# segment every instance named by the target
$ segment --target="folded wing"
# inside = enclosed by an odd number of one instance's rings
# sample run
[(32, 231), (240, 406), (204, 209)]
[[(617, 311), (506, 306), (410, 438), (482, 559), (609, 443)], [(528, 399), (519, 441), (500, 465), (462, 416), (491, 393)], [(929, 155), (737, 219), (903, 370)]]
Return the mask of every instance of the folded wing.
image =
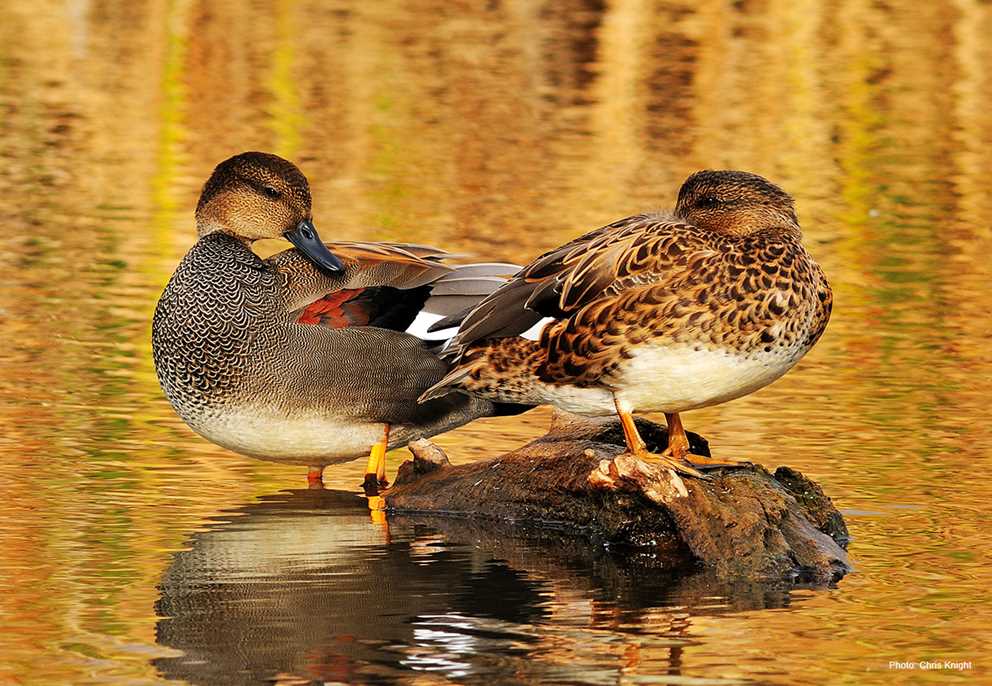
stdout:
[(462, 317), (459, 330), (447, 348), (447, 356), (458, 359), (472, 343), (487, 339), (519, 335), (545, 317), (561, 322), (577, 316), (583, 309), (632, 289), (669, 282), (675, 285), (689, 262), (717, 254), (701, 235), (697, 238), (695, 229), (668, 215), (644, 214), (626, 218), (590, 232), (536, 259)]
[(319, 270), (294, 248), (269, 257), (267, 263), (284, 275), (283, 299), (289, 315), (295, 321), (332, 328), (371, 326), (406, 332), (420, 319), (415, 329), (425, 333), (430, 323), (473, 306), (503, 283), (517, 270), (517, 266), (498, 263), (451, 265), (445, 262), (452, 257), (443, 250), (415, 244), (341, 241), (326, 245), (346, 265), (343, 273), (330, 275)]

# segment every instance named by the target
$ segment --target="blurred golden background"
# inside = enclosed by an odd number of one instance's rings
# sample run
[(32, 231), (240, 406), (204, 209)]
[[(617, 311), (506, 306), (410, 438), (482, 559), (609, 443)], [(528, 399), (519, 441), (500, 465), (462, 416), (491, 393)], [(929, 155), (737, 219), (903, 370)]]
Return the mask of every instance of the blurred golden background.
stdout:
[[(665, 665), (670, 683), (890, 683), (980, 679), (992, 629), (986, 592), (992, 582), (985, 560), (992, 538), (981, 520), (987, 510), (992, 380), (992, 4), (978, 0), (935, 2), (847, 0), (660, 0), (277, 2), (9, 0), (0, 25), (0, 240), (5, 262), (0, 286), (0, 683), (153, 683), (167, 677), (151, 660), (175, 655), (174, 643), (156, 644), (158, 586), (194, 532), (302, 480), (301, 470), (237, 457), (196, 437), (175, 417), (159, 391), (149, 352), (150, 316), (162, 287), (195, 236), (191, 214), (201, 185), (217, 162), (244, 149), (268, 150), (294, 159), (312, 181), (315, 223), (325, 238), (419, 241), (477, 258), (521, 262), (580, 233), (629, 214), (671, 205), (683, 177), (700, 168), (740, 168), (766, 175), (795, 195), (808, 247), (830, 277), (836, 297), (833, 319), (821, 343), (783, 380), (753, 396), (685, 416), (687, 428), (700, 432), (723, 453), (796, 467), (822, 483), (848, 517), (857, 572), (833, 591), (794, 591), (777, 609), (722, 614), (694, 609), (705, 602), (734, 604), (732, 593), (679, 606), (696, 621), (671, 638), (671, 608), (657, 627), (642, 616), (630, 627), (592, 601), (585, 620), (612, 647), (597, 658), (569, 653), (567, 579), (587, 578), (581, 568), (542, 589), (551, 614), (532, 621), (536, 637), (521, 654), (568, 665), (567, 683), (647, 683)], [(490, 456), (540, 434), (549, 416), (540, 409), (522, 417), (478, 422), (438, 439), (456, 462)], [(419, 671), (398, 662), (391, 678), (419, 683), (519, 676), (516, 652), (491, 671)], [(960, 674), (889, 671), (888, 660), (974, 659), (974, 669)], [(358, 462), (327, 470), (328, 486), (355, 491), (362, 467)], [(541, 578), (526, 555), (517, 572)], [(359, 668), (350, 679), (375, 681)]]

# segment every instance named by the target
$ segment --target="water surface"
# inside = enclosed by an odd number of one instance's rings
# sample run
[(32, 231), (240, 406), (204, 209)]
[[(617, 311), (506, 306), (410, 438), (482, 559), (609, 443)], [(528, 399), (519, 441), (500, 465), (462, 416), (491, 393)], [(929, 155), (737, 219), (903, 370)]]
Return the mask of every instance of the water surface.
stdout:
[[(991, 628), (988, 526), (992, 358), (992, 156), (992, 5), (980, 2), (579, 2), (163, 2), (11, 1), (0, 25), (0, 244), (7, 263), (0, 287), (0, 682), (39, 684), (406, 682), (890, 684), (988, 680)], [(176, 418), (158, 389), (149, 353), (150, 316), (162, 287), (193, 238), (192, 211), (200, 185), (217, 162), (244, 149), (270, 150), (295, 159), (312, 180), (316, 224), (327, 238), (418, 241), (480, 258), (521, 262), (586, 230), (639, 211), (670, 206), (681, 179), (700, 168), (742, 168), (769, 176), (795, 195), (808, 245), (834, 284), (835, 315), (822, 341), (790, 375), (753, 396), (684, 417), (719, 452), (797, 468), (820, 482), (847, 516), (857, 572), (834, 589), (779, 591), (649, 577), (590, 549), (429, 521), (370, 522), (356, 493), (361, 463), (329, 469), (327, 494), (300, 493), (301, 470), (240, 458), (198, 439)], [(489, 456), (540, 435), (549, 415), (540, 410), (521, 417), (477, 422), (438, 439), (457, 463)], [(969, 671), (893, 671), (888, 661), (972, 661)]]

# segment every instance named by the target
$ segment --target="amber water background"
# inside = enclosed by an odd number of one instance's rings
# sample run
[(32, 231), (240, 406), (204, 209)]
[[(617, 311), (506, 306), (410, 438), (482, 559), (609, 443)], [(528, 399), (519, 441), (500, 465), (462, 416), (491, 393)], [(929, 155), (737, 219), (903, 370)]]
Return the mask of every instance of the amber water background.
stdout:
[[(148, 684), (176, 678), (199, 684), (348, 682), (788, 684), (989, 683), (992, 630), (988, 472), (992, 344), (992, 5), (986, 2), (824, 1), (653, 2), (646, 0), (536, 2), (124, 2), (4, 1), (0, 31), (0, 684)], [(396, 521), (387, 528), (370, 522), (355, 493), (361, 464), (330, 469), (328, 494), (300, 492), (301, 470), (236, 457), (190, 434), (160, 396), (149, 353), (149, 319), (161, 288), (193, 239), (192, 212), (199, 186), (219, 160), (245, 149), (271, 150), (296, 160), (312, 180), (316, 223), (325, 237), (418, 241), (485, 258), (522, 261), (587, 229), (632, 213), (670, 205), (681, 179), (698, 168), (741, 168), (768, 175), (796, 195), (807, 243), (834, 284), (836, 312), (822, 341), (790, 375), (752, 397), (685, 416), (721, 452), (799, 468), (822, 484), (848, 517), (856, 572), (833, 589), (781, 591), (750, 587), (720, 587), (638, 574), (581, 546), (553, 545), (462, 526)], [(539, 411), (519, 418), (478, 422), (439, 439), (458, 462), (488, 456), (540, 434), (548, 415)], [(972, 661), (971, 670), (890, 671), (888, 661)]]

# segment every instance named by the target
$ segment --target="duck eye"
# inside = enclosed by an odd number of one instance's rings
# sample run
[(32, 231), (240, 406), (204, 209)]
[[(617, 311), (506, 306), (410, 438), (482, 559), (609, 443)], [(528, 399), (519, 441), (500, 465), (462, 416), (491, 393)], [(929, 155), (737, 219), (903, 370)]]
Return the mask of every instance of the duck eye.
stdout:
[(262, 187), (264, 194), (271, 199), (275, 199), (279, 198), (281, 194), (278, 190), (273, 187), (267, 185)]
[(705, 195), (700, 198), (697, 202), (697, 207), (704, 208), (712, 208), (718, 206), (720, 202), (719, 198), (714, 195)]

